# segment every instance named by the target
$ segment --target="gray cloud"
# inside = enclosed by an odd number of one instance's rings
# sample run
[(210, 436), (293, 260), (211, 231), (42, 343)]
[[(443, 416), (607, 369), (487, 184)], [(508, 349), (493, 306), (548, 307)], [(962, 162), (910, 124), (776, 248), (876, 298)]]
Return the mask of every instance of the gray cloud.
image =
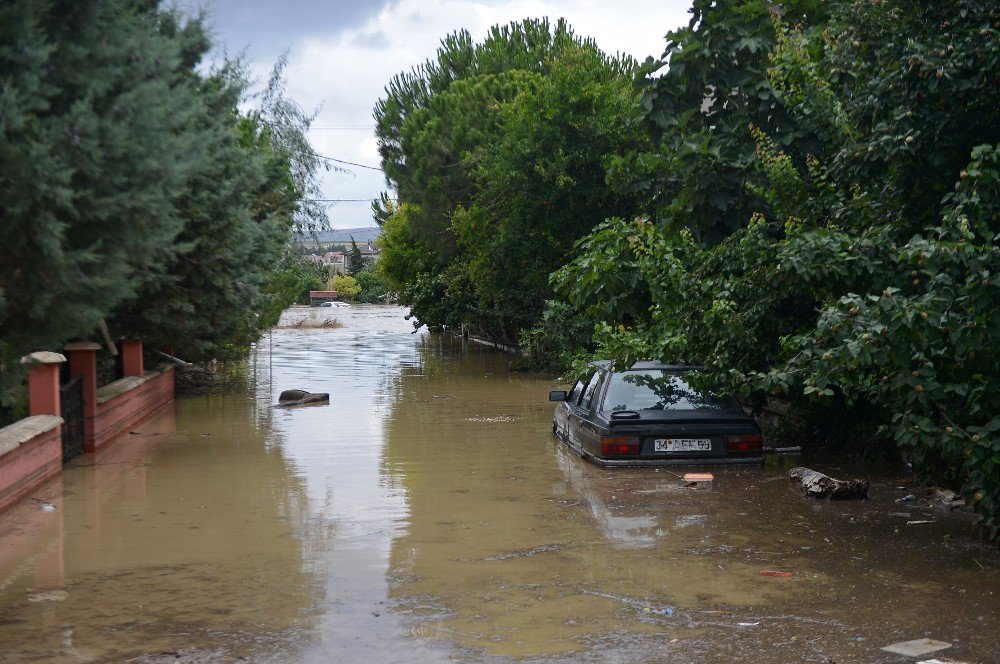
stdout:
[(360, 34), (352, 41), (352, 45), (362, 48), (377, 49), (387, 49), (390, 45), (387, 35), (381, 31), (377, 31), (372, 33)]
[(304, 37), (338, 33), (344, 30), (358, 27), (390, 4), (392, 0), (337, 0), (333, 2), (318, 2), (314, 0), (285, 0), (278, 2), (263, 0), (175, 0), (176, 5), (183, 11), (193, 14), (203, 9), (215, 35), (231, 53), (247, 49), (253, 59), (271, 59)]

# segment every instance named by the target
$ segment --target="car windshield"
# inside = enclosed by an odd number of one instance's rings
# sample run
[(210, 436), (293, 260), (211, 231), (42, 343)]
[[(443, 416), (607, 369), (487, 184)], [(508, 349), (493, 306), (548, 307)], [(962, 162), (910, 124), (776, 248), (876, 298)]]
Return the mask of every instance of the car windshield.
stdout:
[(603, 404), (604, 411), (639, 410), (732, 410), (740, 408), (732, 396), (719, 396), (694, 390), (680, 376), (660, 370), (637, 370), (612, 373)]

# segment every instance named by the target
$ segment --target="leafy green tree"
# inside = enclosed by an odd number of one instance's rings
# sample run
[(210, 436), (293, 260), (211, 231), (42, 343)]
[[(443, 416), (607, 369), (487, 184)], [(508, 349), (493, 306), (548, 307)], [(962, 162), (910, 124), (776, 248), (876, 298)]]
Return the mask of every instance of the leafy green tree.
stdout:
[(361, 293), (362, 289), (357, 280), (354, 276), (337, 274), (332, 277), (329, 282), (329, 287), (337, 292), (338, 296), (346, 300), (353, 300)]
[[(157, 2), (29, 0), (0, 4), (0, 200), (0, 338), (5, 356), (14, 358), (34, 348), (57, 348), (71, 339), (92, 335), (103, 318), (115, 335), (139, 335), (152, 344), (167, 343), (192, 360), (226, 356), (245, 348), (274, 318), (275, 291), (264, 293), (274, 266), (286, 250), (290, 228), (322, 221), (322, 212), (305, 202), (318, 164), (304, 136), (310, 119), (281, 93), (280, 64), (266, 91), (252, 101), (241, 64), (229, 62), (207, 73), (200, 62), (211, 45), (200, 19), (187, 20), (174, 10), (159, 9)], [(22, 379), (17, 366), (3, 362), (5, 387)]]
[(461, 327), (510, 345), (539, 318), (550, 290), (546, 275), (560, 263), (572, 243), (606, 215), (631, 213), (634, 199), (614, 193), (605, 184), (605, 159), (623, 147), (639, 147), (642, 139), (633, 124), (635, 94), (631, 85), (634, 62), (604, 55), (591, 40), (577, 38), (563, 21), (552, 27), (545, 21), (527, 21), (493, 28), (482, 43), (474, 45), (466, 32), (445, 38), (435, 60), (393, 80), (375, 111), (386, 177), (398, 192), (400, 207), (376, 214), (388, 231), (381, 240), (385, 273), (421, 324)]
[(0, 336), (14, 355), (33, 348), (57, 348), (67, 339), (90, 334), (116, 304), (136, 294), (147, 275), (162, 272), (186, 220), (179, 204), (215, 139), (215, 129), (204, 122), (207, 111), (200, 78), (194, 68), (209, 44), (199, 21), (182, 22), (177, 14), (155, 10), (152, 5), (113, 0), (104, 3), (35, 0), (0, 5), (0, 167)]
[(278, 321), (282, 312), (292, 303), (310, 304), (310, 291), (326, 289), (327, 269), (321, 264), (311, 260), (299, 258), (287, 254), (268, 272), (268, 278), (261, 288), (253, 309), (260, 321), (267, 321), (272, 325)]
[[(727, 384), (760, 399), (772, 393), (787, 398), (817, 427), (813, 439), (823, 442), (854, 435), (875, 445), (886, 439), (906, 453), (929, 478), (961, 488), (982, 519), (987, 536), (996, 538), (1000, 521), (1000, 449), (995, 357), (998, 311), (994, 276), (1000, 264), (996, 243), (1000, 112), (992, 96), (1000, 55), (995, 38), (995, 9), (989, 1), (946, 4), (891, 0), (877, 3), (832, 3), (824, 26), (792, 25), (775, 15), (766, 75), (773, 95), (807, 141), (787, 141), (775, 127), (756, 123), (748, 129), (756, 155), (735, 171), (753, 202), (747, 224), (709, 244), (698, 217), (680, 215), (679, 223), (609, 222), (580, 244), (582, 253), (552, 278), (570, 304), (599, 318), (594, 331), (601, 355), (626, 360), (649, 357), (705, 363), (704, 383)], [(607, 293), (629, 300), (622, 314)], [(664, 176), (686, 178), (671, 165)], [(696, 185), (700, 196), (715, 184)], [(667, 148), (664, 164), (676, 164)]]
[(386, 207), (387, 214), (381, 225), (381, 233), (378, 241), (380, 250), (378, 268), (391, 290), (400, 293), (417, 281), (419, 275), (431, 271), (436, 265), (432, 249), (417, 237), (414, 218), (417, 209), (415, 205), (406, 203)]
[(668, 33), (666, 50), (660, 60), (647, 59), (639, 73), (641, 122), (653, 147), (627, 153), (612, 164), (608, 178), (620, 189), (643, 196), (649, 217), (674, 231), (685, 228), (701, 243), (712, 245), (748, 224), (753, 213), (760, 210), (762, 201), (745, 185), (754, 180), (755, 143), (748, 129), (751, 124), (769, 133), (781, 148), (797, 156), (814, 150), (817, 142), (811, 128), (795, 119), (768, 79), (769, 55), (776, 41), (774, 18), (779, 13), (788, 24), (823, 25), (828, 3), (817, 0), (795, 0), (778, 5), (770, 0), (742, 0), (722, 3), (711, 0), (694, 0), (690, 26)]
[(213, 101), (208, 125), (215, 130), (216, 140), (205, 153), (204, 169), (192, 180), (188, 195), (180, 200), (186, 222), (176, 245), (167, 249), (169, 255), (164, 272), (146, 280), (136, 298), (121, 304), (114, 313), (114, 329), (171, 346), (186, 359), (201, 360), (239, 355), (269, 327), (276, 322), (274, 292), (264, 299), (261, 290), (271, 278), (271, 271), (287, 250), (293, 228), (321, 223), (320, 210), (303, 209), (302, 202), (317, 164), (305, 138), (310, 119), (283, 97), (279, 63), (263, 96), (262, 105), (242, 118), (236, 109), (248, 86), (240, 66), (229, 65), (205, 78), (203, 98)]
[(357, 284), (361, 289), (355, 299), (359, 302), (370, 303), (384, 303), (391, 297), (391, 291), (386, 281), (376, 264), (368, 266), (356, 275)]

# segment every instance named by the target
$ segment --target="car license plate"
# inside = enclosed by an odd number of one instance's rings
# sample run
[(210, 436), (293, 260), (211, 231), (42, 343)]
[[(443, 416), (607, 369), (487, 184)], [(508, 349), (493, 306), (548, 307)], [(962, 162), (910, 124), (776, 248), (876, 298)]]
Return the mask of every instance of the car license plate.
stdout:
[(670, 438), (672, 439), (654, 439), (654, 452), (660, 452), (693, 451), (711, 451), (711, 439), (706, 439)]

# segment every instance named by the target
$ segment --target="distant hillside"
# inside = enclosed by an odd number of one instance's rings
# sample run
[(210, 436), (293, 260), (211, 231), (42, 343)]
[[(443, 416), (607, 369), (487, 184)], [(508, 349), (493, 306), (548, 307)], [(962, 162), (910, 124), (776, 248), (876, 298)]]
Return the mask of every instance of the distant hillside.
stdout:
[(376, 238), (379, 234), (381, 230), (378, 226), (342, 229), (335, 229), (302, 235), (297, 238), (299, 242), (306, 245), (342, 243), (350, 243), (352, 236), (358, 244), (366, 244)]

